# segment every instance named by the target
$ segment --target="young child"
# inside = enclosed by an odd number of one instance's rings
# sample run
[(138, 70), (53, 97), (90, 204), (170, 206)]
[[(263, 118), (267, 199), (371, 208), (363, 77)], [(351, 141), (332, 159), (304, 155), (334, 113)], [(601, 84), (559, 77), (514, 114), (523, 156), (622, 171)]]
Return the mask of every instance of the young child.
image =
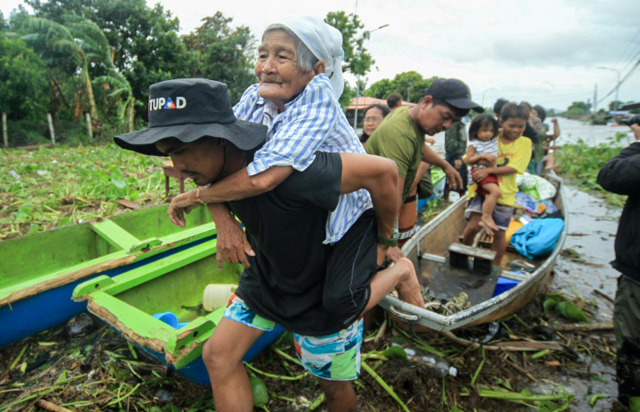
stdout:
[[(469, 133), (469, 145), (464, 159), (466, 163), (472, 167), (471, 171), (472, 175), (479, 169), (495, 167), (498, 154), (498, 141), (497, 137), (499, 132), (498, 121), (492, 116), (488, 114), (483, 114), (474, 118), (470, 126)], [(495, 207), (501, 194), (498, 182), (498, 177), (494, 174), (490, 174), (480, 181), (473, 179), (477, 184), (476, 194), (484, 197), (484, 201), (482, 207), (482, 218), (479, 224), (483, 228), (491, 235), (498, 230), (492, 216)]]
[[(493, 210), (492, 219), (499, 230), (493, 234), (492, 249), (497, 253), (493, 264), (500, 265), (507, 246), (505, 233), (513, 216), (517, 192), (516, 175), (524, 173), (530, 161), (531, 155), (531, 140), (522, 137), (529, 115), (529, 109), (525, 105), (510, 102), (503, 107), (501, 113), (501, 128), (498, 138), (498, 154), (495, 167), (487, 167), (475, 170), (473, 174), (473, 181), (481, 181), (490, 174), (497, 175), (501, 194)], [(472, 184), (469, 190), (469, 201), (465, 215), (468, 220), (463, 236), (463, 244), (472, 245), (475, 236), (481, 229), (483, 203), (487, 198), (475, 194), (475, 188)]]

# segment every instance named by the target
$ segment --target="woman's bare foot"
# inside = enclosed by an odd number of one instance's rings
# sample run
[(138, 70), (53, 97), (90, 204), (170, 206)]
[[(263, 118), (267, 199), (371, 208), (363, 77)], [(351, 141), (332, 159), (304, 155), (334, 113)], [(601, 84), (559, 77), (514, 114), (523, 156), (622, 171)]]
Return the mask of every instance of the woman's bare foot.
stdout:
[(401, 258), (394, 264), (397, 266), (401, 266), (403, 271), (401, 275), (400, 280), (396, 286), (396, 290), (398, 294), (399, 299), (410, 304), (423, 308), (425, 303), (421, 291), (420, 284), (413, 264), (408, 258)]

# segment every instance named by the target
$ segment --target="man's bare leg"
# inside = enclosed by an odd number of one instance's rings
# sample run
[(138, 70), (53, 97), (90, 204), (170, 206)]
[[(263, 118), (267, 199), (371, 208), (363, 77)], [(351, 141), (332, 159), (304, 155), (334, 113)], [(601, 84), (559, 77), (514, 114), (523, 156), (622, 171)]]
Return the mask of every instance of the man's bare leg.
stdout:
[(320, 385), (325, 394), (327, 404), (330, 412), (356, 412), (356, 395), (351, 381), (334, 381), (318, 379)]
[(465, 229), (463, 233), (463, 243), (466, 245), (472, 245), (476, 235), (483, 228), (479, 225), (482, 217), (480, 213), (475, 212), (471, 212), (469, 220)]
[(221, 321), (217, 326), (214, 332), (205, 345), (202, 356), (209, 375), (213, 391), (215, 406), (215, 410), (219, 412), (253, 412), (253, 400), (251, 387), (242, 359), (247, 351), (264, 332), (223, 317)]
[[(398, 226), (400, 233), (403, 233), (413, 229), (415, 227), (417, 220), (417, 199), (408, 203), (403, 204), (400, 211), (398, 218)], [(407, 238), (405, 239), (399, 240), (398, 245), (400, 247), (411, 238)]]
[(492, 249), (496, 252), (496, 256), (494, 260), (494, 264), (500, 266), (503, 257), (506, 251), (507, 244), (506, 239), (506, 234), (504, 230), (499, 229), (493, 236)]
[(377, 273), (372, 280), (370, 285), (371, 295), (364, 312), (365, 312), (377, 305), (380, 301), (394, 289), (397, 291), (400, 299), (406, 302), (420, 307), (424, 307), (424, 300), (422, 296), (419, 282), (412, 262), (406, 258), (400, 258), (394, 265)]
[(501, 192), (498, 185), (494, 183), (490, 183), (482, 186), (488, 193), (484, 197), (482, 208), (482, 218), (479, 224), (491, 235), (492, 235), (499, 230), (495, 223), (492, 217), (494, 209), (501, 194)]

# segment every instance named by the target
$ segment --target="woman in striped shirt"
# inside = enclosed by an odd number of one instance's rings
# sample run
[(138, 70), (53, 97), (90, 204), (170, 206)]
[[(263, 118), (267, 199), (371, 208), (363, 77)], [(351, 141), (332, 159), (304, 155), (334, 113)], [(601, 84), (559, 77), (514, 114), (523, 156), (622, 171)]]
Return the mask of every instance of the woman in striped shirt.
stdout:
[[(310, 17), (298, 17), (270, 25), (264, 32), (255, 68), (259, 82), (248, 88), (233, 110), (237, 118), (269, 126), (267, 141), (255, 154), (253, 162), (245, 169), (200, 191), (200, 200), (191, 191), (172, 199), (169, 215), (174, 223), (182, 224), (182, 213), (192, 208), (200, 201), (207, 203), (218, 230), (218, 262), (240, 262), (248, 266), (247, 254), (253, 257), (253, 252), (241, 230), (240, 225), (230, 213), (224, 202), (255, 196), (270, 190), (286, 179), (294, 170), (303, 171), (315, 160), (315, 152), (365, 153), (354, 130), (349, 124), (338, 101), (343, 89), (342, 68), (343, 54), (341, 33), (318, 18)], [(340, 197), (338, 208), (328, 216), (325, 244), (333, 244), (341, 238), (366, 210), (373, 206), (368, 191), (360, 190)], [(392, 224), (378, 219), (379, 233), (392, 232)]]

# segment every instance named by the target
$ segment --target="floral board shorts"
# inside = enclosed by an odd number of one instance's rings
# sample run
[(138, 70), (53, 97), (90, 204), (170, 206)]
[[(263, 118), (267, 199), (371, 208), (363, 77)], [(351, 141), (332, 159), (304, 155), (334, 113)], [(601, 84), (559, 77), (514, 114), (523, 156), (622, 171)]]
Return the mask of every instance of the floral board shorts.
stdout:
[[(360, 375), (361, 361), (360, 351), (363, 338), (363, 322), (361, 318), (346, 328), (336, 333), (323, 336), (306, 336), (293, 333), (295, 349), (299, 359), (306, 370), (320, 379), (338, 381), (345, 381), (354, 380)], [(250, 327), (266, 331), (274, 330), (275, 323), (260, 316), (247, 307), (243, 300), (234, 295), (224, 313), (224, 317)]]

